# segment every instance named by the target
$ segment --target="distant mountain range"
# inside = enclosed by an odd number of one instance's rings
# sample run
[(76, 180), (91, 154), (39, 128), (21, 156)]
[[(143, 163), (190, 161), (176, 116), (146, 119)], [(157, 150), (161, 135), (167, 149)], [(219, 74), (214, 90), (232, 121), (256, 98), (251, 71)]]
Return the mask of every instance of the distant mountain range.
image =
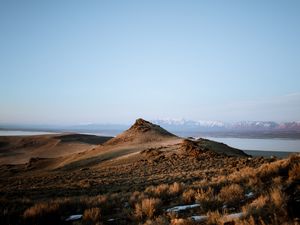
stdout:
[(180, 120), (172, 119), (168, 119), (164, 120), (152, 120), (152, 122), (161, 126), (167, 128), (171, 130), (187, 130), (196, 131), (194, 130), (201, 131), (300, 131), (300, 122), (285, 122), (279, 123), (272, 121), (243, 121), (231, 123), (227, 123), (219, 121), (197, 121), (181, 119)]
[[(229, 123), (218, 121), (206, 121), (200, 120), (198, 121), (182, 119), (161, 119), (157, 120), (151, 120), (152, 123), (160, 125), (163, 128), (180, 136), (201, 136), (230, 137), (253, 138), (287, 138), (300, 139), (300, 122), (282, 122), (280, 123), (272, 121), (244, 121)], [(11, 130), (34, 131), (70, 132), (83, 133), (88, 133), (107, 136), (114, 136), (129, 128), (129, 125), (123, 124), (97, 124), (92, 123), (90, 124), (83, 124), (70, 126), (64, 125), (18, 125), (0, 124), (0, 130)]]

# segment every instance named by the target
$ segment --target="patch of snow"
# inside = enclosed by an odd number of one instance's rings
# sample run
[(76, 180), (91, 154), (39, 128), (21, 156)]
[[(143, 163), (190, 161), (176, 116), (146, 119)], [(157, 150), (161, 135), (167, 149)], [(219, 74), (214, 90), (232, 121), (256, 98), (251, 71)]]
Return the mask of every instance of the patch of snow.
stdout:
[(245, 213), (241, 212), (239, 213), (235, 213), (227, 215), (226, 215), (223, 217), (227, 220), (239, 219), (246, 215)]
[(191, 219), (195, 221), (196, 222), (202, 222), (207, 220), (208, 218), (209, 217), (204, 215), (202, 216), (191, 216)]
[[(226, 220), (230, 220), (239, 219), (245, 216), (246, 214), (242, 212), (238, 213), (236, 213), (225, 215), (224, 218)], [(205, 215), (201, 215), (199, 216), (191, 216), (190, 218), (196, 222), (202, 222), (207, 220), (208, 218), (209, 217)]]
[(218, 121), (208, 121), (198, 120), (200, 121), (196, 121), (196, 123), (198, 126), (209, 127), (223, 127), (226, 125), (222, 122)]
[(65, 221), (72, 221), (77, 220), (82, 218), (82, 214), (75, 214), (77, 215), (72, 215), (65, 219)]
[(198, 121), (182, 119), (176, 119), (167, 118), (163, 119), (159, 119), (150, 121), (152, 122), (159, 125), (178, 126), (198, 127), (214, 128), (215, 127), (220, 128), (225, 127), (225, 124), (222, 122), (218, 121), (214, 121), (198, 120)]
[(163, 119), (159, 119), (150, 121), (154, 123), (156, 124), (163, 125), (182, 125), (186, 124), (187, 121), (184, 119), (178, 119), (167, 118)]
[(254, 193), (252, 192), (250, 192), (244, 195), (248, 198), (250, 198), (254, 196)]
[(194, 204), (190, 205), (185, 205), (177, 206), (170, 208), (165, 211), (169, 212), (177, 212), (193, 208), (200, 207), (200, 204)]

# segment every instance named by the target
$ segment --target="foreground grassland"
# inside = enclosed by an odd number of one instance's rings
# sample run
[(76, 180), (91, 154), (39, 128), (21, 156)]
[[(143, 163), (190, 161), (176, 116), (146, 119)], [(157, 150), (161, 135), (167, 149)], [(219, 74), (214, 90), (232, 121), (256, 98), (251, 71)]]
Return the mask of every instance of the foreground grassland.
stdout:
[[(159, 174), (157, 170), (151, 174), (143, 176), (139, 168), (132, 167), (133, 175), (127, 178), (122, 167), (119, 171), (107, 172), (107, 184), (100, 184), (95, 181), (100, 176), (105, 178), (104, 172), (90, 171), (80, 171), (84, 174), (80, 177), (80, 172), (65, 172), (66, 176), (61, 172), (46, 176), (39, 174), (29, 177), (25, 176), (12, 178), (1, 182), (1, 224), (150, 224), (295, 224), (299, 224), (297, 218), (299, 214), (299, 204), (300, 156), (295, 155), (287, 159), (277, 160), (270, 162), (263, 162), (258, 168), (247, 165), (240, 169), (232, 166), (231, 158), (227, 159), (227, 165), (223, 164), (224, 169), (218, 167), (218, 160), (208, 159), (216, 164), (216, 167), (206, 162), (207, 169), (197, 172), (191, 171), (190, 173), (168, 172)], [(166, 210), (174, 206), (190, 204), (200, 203), (200, 207), (174, 212)], [(70, 223), (64, 220), (72, 214), (83, 214), (82, 219)], [(197, 222), (193, 220), (191, 216), (204, 216), (208, 216)], [(237, 213), (243, 214), (236, 219), (226, 215)], [(113, 172), (122, 174), (119, 178), (111, 177)], [(236, 164), (236, 158), (232, 161)], [(149, 168), (155, 169), (154, 165)], [(248, 161), (255, 161), (255, 158)], [(19, 183), (10, 183), (14, 181)]]
[[(148, 225), (183, 224), (299, 224), (300, 200), (300, 155), (293, 155), (285, 159), (250, 157), (243, 152), (220, 143), (210, 141), (205, 139), (193, 140), (182, 139), (171, 134), (157, 126), (142, 120), (137, 120), (136, 124), (120, 135), (101, 144), (88, 146), (88, 150), (81, 152), (55, 158), (31, 158), (26, 164), (0, 165), (0, 224), (90, 224), (142, 224)], [(71, 142), (66, 145), (62, 142), (66, 148), (72, 147)], [(52, 145), (61, 148), (61, 142)]]

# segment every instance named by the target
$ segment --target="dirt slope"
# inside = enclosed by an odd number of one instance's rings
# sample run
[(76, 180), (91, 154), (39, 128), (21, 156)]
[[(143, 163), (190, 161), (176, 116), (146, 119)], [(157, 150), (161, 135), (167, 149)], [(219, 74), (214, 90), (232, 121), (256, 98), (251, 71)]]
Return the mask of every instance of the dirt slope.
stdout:
[(74, 134), (57, 134), (53, 135), (47, 135), (25, 136), (4, 136), (0, 137), (0, 164), (14, 164), (27, 163), (30, 159), (35, 157), (44, 158), (53, 158), (65, 156), (75, 153), (85, 151), (112, 138), (110, 137), (99, 137), (94, 135)]
[(101, 145), (95, 147), (90, 150), (78, 154), (74, 154), (61, 160), (57, 165), (57, 168), (62, 168), (74, 169), (79, 168), (85, 166), (93, 166), (108, 160), (112, 160), (128, 155), (139, 152), (148, 148), (154, 148), (158, 147), (171, 145), (179, 143), (182, 141), (182, 138), (175, 136), (177, 135), (172, 134), (159, 126), (151, 123), (142, 119), (137, 119), (135, 123), (127, 130), (115, 137), (109, 140)]

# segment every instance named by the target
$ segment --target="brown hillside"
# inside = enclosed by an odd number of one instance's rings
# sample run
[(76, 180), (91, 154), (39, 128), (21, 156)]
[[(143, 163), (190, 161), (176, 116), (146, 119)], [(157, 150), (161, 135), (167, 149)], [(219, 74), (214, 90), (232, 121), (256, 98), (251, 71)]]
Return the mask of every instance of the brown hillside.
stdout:
[(93, 147), (103, 143), (112, 137), (101, 137), (93, 135), (77, 134), (52, 134), (50, 135), (20, 136), (4, 136), (0, 137), (0, 164), (15, 164), (26, 163), (32, 158), (53, 158), (62, 157), (76, 153), (83, 152), (92, 148)]
[[(146, 149), (172, 145), (180, 143), (182, 140), (181, 138), (167, 131), (159, 126), (142, 119), (137, 119), (135, 123), (127, 130), (115, 137), (102, 144), (95, 147), (87, 151), (80, 153), (71, 155), (59, 161), (56, 167), (61, 168), (76, 169), (80, 168), (84, 166), (98, 166), (104, 162), (110, 160), (116, 161), (119, 157), (129, 157)], [(134, 161), (137, 159), (131, 159)]]
[(105, 143), (105, 145), (112, 145), (128, 143), (132, 142), (137, 144), (140, 143), (154, 142), (161, 141), (168, 138), (177, 138), (177, 136), (171, 133), (159, 126), (160, 125), (153, 124), (145, 120), (140, 118), (141, 119), (137, 119), (135, 123), (127, 130), (116, 137), (112, 139)]

